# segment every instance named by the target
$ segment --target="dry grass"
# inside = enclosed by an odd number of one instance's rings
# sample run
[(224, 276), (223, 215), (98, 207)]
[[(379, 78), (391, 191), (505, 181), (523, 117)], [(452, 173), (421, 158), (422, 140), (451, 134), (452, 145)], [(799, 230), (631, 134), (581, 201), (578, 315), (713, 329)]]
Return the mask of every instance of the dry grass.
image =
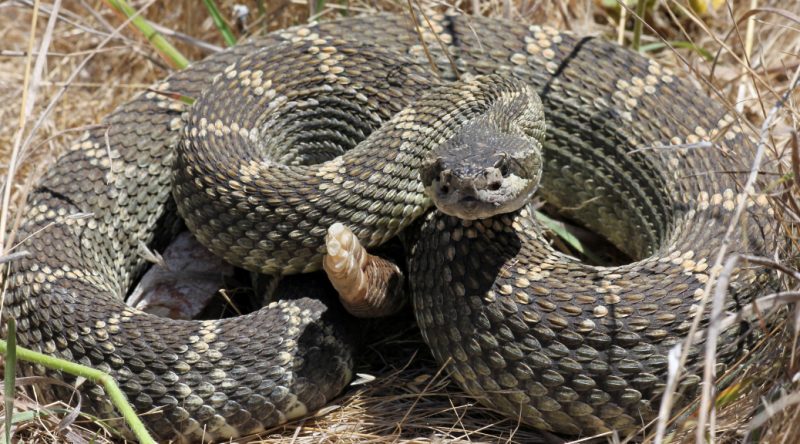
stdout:
[[(3, 214), (8, 227), (5, 245), (13, 245), (14, 228), (31, 181), (52, 163), (82, 125), (93, 124), (136, 92), (169, 72), (145, 40), (128, 28), (112, 36), (123, 20), (100, 2), (69, 0), (61, 4), (52, 34), (45, 29), (54, 2), (0, 1), (0, 163), (6, 172), (16, 144), (19, 169), (6, 182), (10, 206)], [(351, 388), (325, 416), (290, 424), (259, 437), (267, 441), (310, 442), (478, 441), (483, 442), (539, 442), (553, 439), (484, 410), (452, 384), (432, 358), (414, 328), (400, 328), (397, 334), (369, 347), (357, 370), (377, 376), (374, 381)], [(689, 71), (700, 85), (741, 111), (752, 125), (755, 135), (776, 102), (786, 93), (800, 63), (800, 6), (791, 1), (737, 0), (723, 4), (714, 15), (699, 18), (689, 12), (686, 1), (658, 0), (654, 9), (648, 10), (643, 45), (659, 42), (656, 32), (669, 41), (684, 40), (719, 57), (713, 64), (691, 49), (657, 50), (650, 55), (681, 72)], [(732, 380), (739, 396), (719, 411), (715, 428), (719, 441), (740, 441), (754, 421), (763, 425), (757, 435), (765, 442), (793, 443), (800, 434), (799, 388), (790, 381), (797, 370), (794, 333), (788, 320), (770, 330), (764, 349), (748, 357)], [(474, 0), (459, 2), (459, 7), (486, 15), (505, 16), (521, 22), (542, 23), (584, 34), (602, 33), (613, 39), (619, 38), (618, 11), (603, 8), (600, 0)], [(307, 2), (283, 0), (267, 2), (265, 19), (250, 22), (251, 29), (270, 30), (304, 22), (311, 16), (328, 19), (347, 11), (404, 10), (405, 2), (355, 0), (348, 2)], [(222, 40), (202, 7), (194, 0), (135, 2), (136, 7), (147, 6), (145, 15), (151, 21), (204, 42), (222, 46)], [(108, 442), (108, 434), (82, 419), (59, 432), (56, 417), (48, 416), (21, 425), (16, 436), (35, 442), (93, 441)], [(793, 91), (768, 128), (766, 143), (771, 158), (786, 159), (783, 171), (791, 172), (792, 139), (796, 137), (800, 92)], [(800, 218), (795, 185), (789, 180), (776, 186), (775, 212), (792, 241), (782, 258), (790, 268), (796, 268), (798, 236), (795, 227)], [(33, 70), (36, 56), (26, 57), (31, 37), (36, 50), (47, 35), (51, 41), (40, 81), (28, 89), (36, 94), (22, 94), (26, 70)], [(192, 59), (200, 59), (207, 50), (172, 38), (181, 51)], [(15, 410), (28, 411), (43, 407), (38, 400), (19, 394)], [(673, 437), (674, 441), (690, 440), (694, 416), (689, 416)], [(755, 6), (761, 9), (754, 14), (749, 34), (747, 21), (735, 21)], [(52, 101), (74, 73), (68, 88), (47, 113)], [(220, 1), (220, 10), (229, 15), (234, 1)], [(39, 14), (35, 29), (30, 29), (33, 10)], [(799, 282), (787, 280), (787, 289), (796, 289)], [(782, 193), (786, 187), (795, 186), (794, 194)], [(255, 18), (257, 7), (252, 2), (248, 4)], [(613, 441), (613, 437), (598, 437), (598, 442)], [(433, 0), (422, 0), (425, 5), (439, 4)], [(101, 50), (97, 45), (111, 37)], [(629, 42), (630, 30), (622, 34)], [(626, 29), (632, 29), (630, 17)]]

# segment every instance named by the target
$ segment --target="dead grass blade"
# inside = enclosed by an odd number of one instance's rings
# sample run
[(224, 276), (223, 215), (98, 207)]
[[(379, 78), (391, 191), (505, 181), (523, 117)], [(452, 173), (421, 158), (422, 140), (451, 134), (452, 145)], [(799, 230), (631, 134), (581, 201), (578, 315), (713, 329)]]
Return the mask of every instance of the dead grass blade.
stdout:
[[(668, 389), (662, 401), (659, 419), (657, 425), (656, 444), (663, 442), (667, 424), (667, 417), (662, 413), (671, 411), (672, 398), (671, 393), (679, 380), (688, 355), (688, 350), (691, 346), (698, 330), (712, 289), (719, 284), (719, 272), (713, 270), (721, 270), (734, 235), (746, 207), (747, 195), (753, 192), (756, 179), (760, 173), (771, 126), (779, 111), (788, 100), (800, 80), (800, 68), (795, 73), (789, 88), (779, 101), (773, 106), (762, 124), (750, 173), (743, 187), (744, 198), (739, 200), (734, 211), (734, 215), (723, 237), (719, 251), (710, 270), (709, 278), (704, 288), (702, 297), (698, 302), (698, 308), (686, 339), (677, 350), (678, 357), (674, 372), (670, 371), (668, 377)], [(703, 442), (705, 438), (705, 422), (707, 417), (701, 412), (697, 427), (696, 442)], [(708, 406), (710, 402), (709, 393), (705, 391), (700, 405)], [(714, 380), (703, 380), (704, 387), (713, 385)]]
[[(375, 375), (374, 381), (350, 388), (325, 415), (279, 427), (259, 437), (243, 438), (239, 442), (298, 443), (337, 442), (542, 442), (542, 434), (491, 413), (459, 390), (444, 372), (429, 385), (430, 378), (440, 370), (417, 333), (409, 327), (398, 336), (377, 342), (365, 351), (358, 371)], [(11, 217), (25, 199), (25, 169), (41, 169), (64, 148), (62, 128), (96, 121), (109, 109), (131, 95), (136, 85), (148, 85), (162, 75), (160, 60), (151, 56), (141, 39), (126, 38), (111, 23), (118, 23), (109, 9), (83, 0), (69, 0), (61, 6), (51, 44), (47, 69), (42, 77), (30, 119), (36, 122), (24, 138), (16, 164), (20, 169), (5, 185), (12, 188), (5, 244), (12, 245), (16, 230)], [(751, 66), (746, 63), (739, 45), (748, 41), (744, 29), (740, 41), (723, 40), (739, 16), (748, 9), (749, 0), (732, 1), (732, 10), (701, 17), (685, 8), (685, 0), (661, 1), (647, 13), (646, 33), (642, 35), (642, 46), (663, 41), (664, 50), (647, 54), (666, 66), (686, 68), (720, 99), (737, 102), (738, 86), (765, 91), (759, 102), (779, 99), (789, 87), (797, 64), (797, 29), (783, 24), (790, 17), (765, 11), (752, 17), (755, 27)], [(743, 359), (734, 365), (739, 370), (718, 377), (727, 388), (714, 400), (719, 414), (713, 417), (718, 441), (741, 440), (747, 428), (760, 424), (765, 442), (791, 442), (800, 432), (800, 410), (797, 404), (776, 404), (781, 388), (770, 388), (780, 377), (771, 378), (769, 385), (757, 382), (750, 370), (777, 363), (782, 355), (776, 352), (763, 362)], [(457, 4), (476, 15), (511, 17), (522, 23), (543, 23), (583, 33), (604, 33), (626, 37), (625, 24), (594, 0), (469, 0)], [(22, 108), (20, 95), (28, 57), (32, 57), (31, 70), (41, 51), (28, 48), (30, 18), (36, 4), (41, 18), (50, 16), (50, 2), (19, 0), (0, 4), (0, 35), (5, 43), (0, 55), (0, 97), (6, 122), (13, 122)], [(206, 17), (190, 12), (198, 6), (195, 0), (177, 0), (173, 2), (154, 1), (147, 14), (155, 29), (195, 58), (224, 46), (216, 29), (205, 24)], [(786, 174), (781, 191), (773, 190), (773, 201), (785, 203), (776, 221), (791, 236), (795, 253), (799, 243), (800, 208), (796, 204), (800, 166), (796, 125), (785, 115), (783, 123), (776, 117), (770, 127), (786, 137)], [(110, 442), (102, 422), (95, 421), (82, 430), (83, 415), (61, 435), (53, 433), (58, 422), (54, 415), (43, 415), (27, 422), (16, 437), (28, 442)], [(306, 22), (310, 15), (306, 1), (277, 0), (268, 2), (257, 1), (258, 9), (247, 23), (247, 36)], [(318, 14), (322, 19), (388, 10), (401, 13), (405, 6), (386, 0), (351, 0), (345, 4), (319, 1)], [(739, 314), (751, 316), (782, 310), (795, 298), (791, 293), (775, 292)], [(0, 127), (0, 163), (8, 166), (15, 133)], [(744, 114), (757, 129), (767, 114), (755, 100), (743, 102)], [(769, 400), (774, 414), (757, 424), (751, 413), (761, 397)], [(18, 412), (33, 406), (59, 412), (65, 408), (44, 406), (20, 393), (15, 400)], [(761, 1), (766, 8), (783, 7), (795, 16), (799, 12), (793, 2)], [(717, 55), (714, 65), (696, 59), (692, 46)], [(769, 371), (782, 377), (794, 371), (792, 364)], [(738, 411), (727, 425), (722, 422), (731, 402)], [(116, 48), (127, 45), (127, 51), (111, 50), (109, 45), (97, 47), (109, 35)], [(784, 340), (771, 333), (755, 349)], [(445, 2), (419, 0), (417, 7), (441, 7)], [(790, 261), (781, 261), (781, 272), (789, 276), (794, 268)], [(620, 442), (614, 435), (581, 440), (612, 442)], [(87, 51), (94, 54), (94, 62), (77, 63)], [(679, 418), (689, 425), (694, 419), (687, 409)], [(674, 441), (690, 442), (695, 432), (690, 427), (685, 441), (672, 435)], [(231, 3), (226, 0), (218, 3), (223, 14)], [(796, 344), (790, 339), (784, 346), (795, 352)], [(794, 116), (798, 114), (796, 104), (788, 103)], [(404, 417), (402, 433), (394, 430)], [(675, 42), (688, 42), (688, 48), (678, 47)], [(15, 260), (16, 250), (5, 258)], [(779, 22), (764, 23), (768, 16)], [(670, 427), (681, 427), (677, 420)]]

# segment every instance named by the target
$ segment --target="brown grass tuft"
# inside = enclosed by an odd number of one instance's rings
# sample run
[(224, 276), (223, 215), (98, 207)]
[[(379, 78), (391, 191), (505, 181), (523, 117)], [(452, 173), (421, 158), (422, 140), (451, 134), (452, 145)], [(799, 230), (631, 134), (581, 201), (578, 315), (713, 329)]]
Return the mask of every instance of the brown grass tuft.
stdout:
[[(124, 101), (169, 72), (145, 39), (126, 27), (100, 50), (96, 46), (125, 21), (102, 3), (67, 0), (59, 8), (41, 80), (31, 86), (26, 100), (31, 112), (22, 114), (25, 71), (34, 67), (37, 53), (27, 56), (30, 37), (37, 52), (54, 4), (20, 0), (0, 2), (0, 167), (10, 188), (6, 243), (9, 247), (31, 181), (51, 164), (82, 126), (94, 124)], [(797, 183), (789, 174), (800, 171), (800, 150), (797, 132), (800, 90), (788, 91), (800, 65), (800, 3), (777, 0), (728, 0), (710, 16), (697, 17), (683, 0), (663, 0), (647, 10), (642, 46), (683, 40), (695, 48), (655, 49), (648, 54), (679, 72), (688, 72), (697, 83), (743, 113), (757, 138), (763, 121), (782, 96), (788, 96), (767, 132), (767, 149), (772, 159), (782, 159), (785, 177), (774, 185), (777, 219), (791, 241), (781, 257), (788, 269), (797, 269), (800, 213)], [(488, 411), (463, 394), (437, 365), (414, 328), (402, 328), (396, 335), (370, 346), (357, 370), (374, 375), (376, 380), (352, 387), (323, 416), (292, 423), (261, 435), (263, 442), (442, 442), (459, 441), (531, 443), (556, 440)], [(722, 442), (740, 442), (746, 434), (770, 443), (794, 443), (800, 434), (800, 392), (797, 385), (797, 338), (791, 322), (785, 320), (770, 329), (759, 351), (749, 355), (731, 378), (735, 400), (722, 406), (716, 419), (716, 438)], [(606, 0), (466, 0), (455, 3), (463, 10), (493, 16), (505, 16), (521, 22), (542, 23), (583, 34), (600, 34), (630, 42), (635, 2), (624, 12), (626, 27), (619, 27), (620, 7), (604, 7)], [(405, 12), (407, 3), (384, 0), (352, 0), (348, 2), (280, 0), (266, 2), (265, 18), (257, 19), (257, 2), (246, 2), (252, 14), (248, 29), (264, 32), (306, 22), (311, 17), (324, 20), (343, 15), (383, 10)], [(201, 3), (193, 0), (134, 2), (151, 22), (192, 38), (167, 37), (191, 60), (201, 59), (208, 51), (190, 41), (200, 41), (223, 47), (223, 43)], [(48, 415), (18, 425), (16, 438), (28, 442), (109, 442), (111, 436), (83, 418), (59, 431), (57, 416)], [(60, 410), (23, 391), (16, 398), (15, 411)], [(690, 413), (672, 437), (673, 442), (693, 441), (695, 415)], [(15, 142), (18, 135), (29, 143), (18, 143), (18, 170), (9, 178), (7, 173)], [(72, 74), (76, 76), (48, 114), (44, 113)], [(219, 1), (220, 10), (230, 18), (236, 1)], [(796, 291), (800, 283), (786, 276), (786, 289)], [(39, 15), (35, 29), (30, 28), (34, 9)], [(713, 56), (714, 61), (705, 60), (698, 48)], [(419, 0), (423, 5), (438, 5), (437, 0)], [(615, 437), (598, 437), (598, 442), (613, 442)], [(794, 308), (782, 307), (784, 314), (796, 313)], [(92, 57), (80, 70), (83, 60)]]

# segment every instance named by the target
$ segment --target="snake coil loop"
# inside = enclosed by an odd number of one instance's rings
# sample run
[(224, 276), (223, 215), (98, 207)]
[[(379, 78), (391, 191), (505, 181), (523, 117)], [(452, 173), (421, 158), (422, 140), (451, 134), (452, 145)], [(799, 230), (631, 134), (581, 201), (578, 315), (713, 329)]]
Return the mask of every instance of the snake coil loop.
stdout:
[[(316, 410), (342, 391), (352, 376), (352, 351), (335, 310), (310, 297), (281, 301), (241, 318), (189, 322), (163, 319), (129, 308), (121, 301), (146, 265), (136, 249), (140, 242), (157, 243), (173, 235), (176, 217), (171, 190), (189, 227), (216, 253), (248, 269), (264, 272), (301, 272), (320, 268), (326, 229), (335, 222), (345, 223), (368, 245), (379, 245), (419, 219), (418, 230), (407, 236), (409, 278), (417, 321), (437, 360), (450, 363), (453, 378), (480, 402), (536, 428), (570, 434), (590, 434), (614, 429), (631, 434), (655, 416), (664, 386), (668, 350), (683, 339), (697, 310), (697, 303), (735, 206), (746, 200), (748, 211), (733, 252), (765, 252), (775, 240), (765, 196), (740, 187), (752, 156), (750, 142), (725, 108), (667, 70), (637, 54), (603, 40), (485, 18), (436, 15), (426, 38), (443, 43), (462, 75), (497, 75), (518, 80), (540, 96), (548, 129), (542, 141), (540, 196), (635, 259), (630, 264), (608, 267), (587, 265), (551, 249), (526, 206), (511, 213), (465, 221), (433, 210), (425, 188), (457, 187), (463, 172), (443, 158), (433, 173), (419, 175), (425, 151), (452, 138), (457, 124), (432, 101), (419, 98), (441, 81), (430, 71), (409, 18), (381, 14), (293, 28), (226, 50), (169, 77), (155, 89), (201, 99), (184, 121), (187, 106), (154, 92), (143, 93), (119, 108), (67, 150), (31, 193), (19, 236), (31, 255), (12, 264), (3, 318), (17, 318), (19, 344), (108, 371), (141, 414), (152, 432), (163, 440), (218, 440), (256, 432)], [(728, 309), (760, 292), (764, 271), (745, 267), (734, 272)], [(460, 116), (474, 117), (494, 88), (477, 89), (448, 105)], [(487, 183), (517, 174), (511, 157), (478, 170)], [(104, 418), (114, 415), (101, 387), (83, 385), (92, 409)], [(734, 356), (735, 331), (728, 331), (719, 356), (722, 364)], [(432, 57), (444, 73), (452, 67), (448, 58), (432, 43)], [(224, 150), (205, 150), (203, 142), (229, 141)], [(682, 145), (709, 140), (713, 148), (689, 150)], [(689, 375), (682, 384), (689, 395), (699, 379)], [(690, 366), (699, 359), (696, 347), (688, 352)], [(359, 145), (369, 135), (371, 149)]]

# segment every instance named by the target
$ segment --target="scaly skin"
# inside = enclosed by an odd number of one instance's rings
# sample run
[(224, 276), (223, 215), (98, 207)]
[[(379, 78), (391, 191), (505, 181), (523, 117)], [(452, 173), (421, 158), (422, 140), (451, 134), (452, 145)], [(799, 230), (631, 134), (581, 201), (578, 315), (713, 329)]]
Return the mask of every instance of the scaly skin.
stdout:
[[(573, 434), (587, 434), (614, 428), (628, 434), (653, 416), (664, 379), (667, 349), (685, 335), (738, 196), (751, 158), (751, 146), (732, 116), (696, 88), (640, 56), (598, 38), (581, 39), (549, 29), (479, 18), (434, 16), (434, 29), (463, 73), (513, 75), (532, 87), (542, 98), (547, 122), (541, 195), (639, 260), (621, 267), (591, 267), (552, 251), (524, 211), (469, 223), (430, 211), (409, 239), (409, 276), (418, 322), (437, 359), (452, 363), (454, 378), (480, 401), (533, 427)], [(126, 307), (121, 300), (146, 263), (137, 253), (138, 243), (153, 244), (173, 233), (175, 210), (170, 198), (177, 143), (183, 134), (234, 130), (228, 117), (235, 115), (244, 96), (208, 105), (206, 121), (180, 119), (185, 105), (148, 91), (121, 107), (66, 151), (32, 191), (19, 236), (30, 256), (12, 264), (3, 318), (16, 317), (20, 344), (109, 371), (141, 414), (151, 431), (162, 440), (216, 440), (256, 432), (319, 408), (341, 391), (351, 376), (352, 354), (339, 316), (321, 302), (307, 297), (278, 302), (250, 315), (227, 320), (186, 322), (158, 318)], [(403, 155), (392, 138), (360, 163), (283, 169), (306, 185), (299, 188), (276, 187), (255, 205), (257, 212), (231, 212), (233, 197), (260, 184), (264, 170), (255, 159), (236, 160), (237, 179), (183, 162), (193, 155), (182, 155), (177, 165), (175, 194), (197, 237), (224, 256), (251, 270), (292, 272), (319, 269), (327, 225), (342, 221), (370, 246), (387, 240), (424, 214), (430, 205), (415, 170), (419, 157)], [(342, 117), (333, 132), (321, 115), (288, 123), (256, 122), (246, 137), (272, 126), (308, 125), (331, 142), (319, 158), (311, 154), (303, 138), (293, 138), (297, 151), (283, 151), (285, 139), (262, 143), (278, 159), (299, 164), (317, 162), (351, 146), (429, 88), (435, 76), (426, 70), (423, 51), (407, 18), (381, 14), (285, 30), (214, 55), (170, 77), (155, 88), (198, 99), (217, 74), (240, 79), (242, 90), (268, 101), (302, 87), (310, 76), (344, 85), (359, 67), (359, 56), (372, 52), (390, 68), (366, 75), (365, 100), (329, 102), (321, 113), (344, 107), (368, 120), (352, 125)], [(750, 206), (732, 251), (763, 252), (772, 241), (765, 196), (749, 192)], [(441, 111), (411, 106), (403, 131), (410, 140)], [(758, 270), (746, 269), (733, 276), (734, 293), (744, 301), (757, 291)], [(113, 415), (101, 388), (85, 388), (90, 407), (103, 417)], [(714, 148), (634, 150), (649, 146), (682, 144), (713, 139)], [(276, 66), (224, 69), (259, 49), (251, 60), (277, 60)], [(430, 30), (423, 33), (441, 70), (450, 70)], [(455, 131), (445, 118), (442, 138)], [(728, 346), (721, 355), (721, 363), (734, 354)], [(212, 199), (194, 200), (201, 189)], [(288, 50), (301, 51), (293, 63)], [(350, 51), (352, 59), (335, 58)]]

